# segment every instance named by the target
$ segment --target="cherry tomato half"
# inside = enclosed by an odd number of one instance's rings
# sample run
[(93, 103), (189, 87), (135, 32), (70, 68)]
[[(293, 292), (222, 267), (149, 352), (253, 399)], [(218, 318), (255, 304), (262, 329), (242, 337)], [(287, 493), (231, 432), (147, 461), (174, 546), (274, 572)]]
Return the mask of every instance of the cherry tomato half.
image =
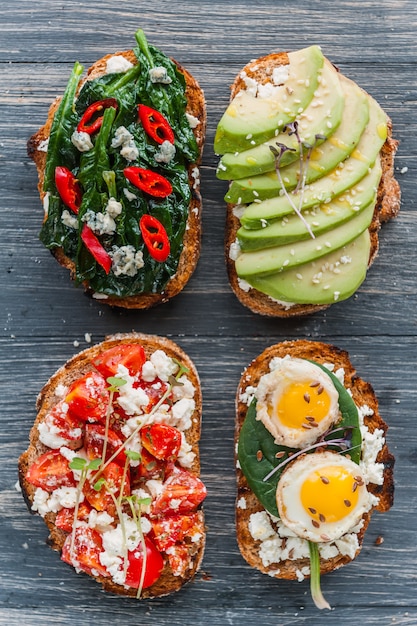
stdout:
[(146, 360), (146, 355), (143, 347), (139, 344), (119, 344), (107, 350), (99, 355), (93, 360), (93, 364), (102, 375), (106, 378), (117, 375), (119, 365), (125, 366), (128, 370), (130, 375), (134, 376), (140, 373)]
[[(164, 564), (163, 558), (151, 540), (145, 536), (146, 556), (146, 566), (143, 584), (143, 588), (148, 588), (158, 580), (162, 571)], [(130, 587), (135, 588), (139, 587), (143, 566), (143, 549), (140, 542), (136, 549), (128, 552), (128, 565), (125, 583)]]
[[(72, 418), (72, 416), (68, 414), (68, 407), (63, 399), (46, 415), (44, 422), (49, 431), (55, 435), (66, 441), (66, 446), (74, 450), (78, 449), (82, 446), (84, 433), (84, 422), (76, 418)], [(52, 446), (55, 448), (58, 446)]]
[(154, 534), (154, 541), (156, 546), (159, 550), (164, 552), (175, 544), (184, 541), (186, 537), (191, 538), (199, 534), (204, 532), (204, 526), (198, 513), (197, 512), (187, 515), (175, 515), (158, 519), (151, 520), (152, 527)]
[[(55, 526), (66, 532), (71, 532), (73, 528), (74, 518), (74, 508), (63, 508), (57, 513), (55, 521)], [(87, 522), (91, 508), (88, 503), (83, 502), (79, 504), (78, 512), (77, 516), (77, 520)]]
[(75, 535), (73, 549), (71, 554), (71, 550), (72, 534), (68, 535), (64, 543), (62, 550), (61, 559), (65, 562), (80, 569), (88, 574), (98, 573), (102, 576), (106, 577), (110, 576), (107, 570), (100, 562), (99, 556), (102, 551), (102, 539), (99, 532), (87, 526), (83, 526), (75, 528)]
[(187, 470), (175, 467), (163, 485), (160, 495), (156, 497), (151, 506), (151, 511), (154, 516), (165, 515), (183, 514), (193, 512), (201, 502), (205, 499), (207, 492), (205, 485), (198, 477), (192, 474)]
[(99, 421), (105, 419), (109, 402), (109, 394), (106, 381), (102, 375), (96, 372), (92, 371), (77, 379), (70, 387), (67, 395), (65, 401), (68, 405), (68, 413), (72, 416), (84, 421)]
[(29, 468), (26, 474), (26, 480), (33, 485), (46, 491), (51, 492), (60, 487), (74, 487), (76, 484), (72, 471), (69, 466), (69, 461), (57, 450), (50, 450), (39, 457)]
[(142, 446), (155, 457), (160, 460), (167, 460), (174, 461), (178, 456), (182, 441), (182, 436), (180, 431), (176, 428), (166, 424), (153, 423), (145, 426), (140, 430)]
[[(89, 459), (93, 459), (102, 458), (102, 457), (106, 435), (106, 429), (104, 425), (100, 424), (86, 424), (84, 444), (86, 453)], [(110, 459), (118, 450), (119, 452), (114, 461), (123, 467), (125, 466), (126, 456), (123, 446), (123, 442), (116, 432), (108, 428), (107, 436), (106, 451), (106, 460)]]
[(122, 467), (114, 462), (110, 462), (100, 474), (98, 480), (102, 477), (105, 481), (99, 490), (94, 489), (96, 471), (94, 472), (89, 480), (84, 483), (83, 492), (86, 499), (92, 507), (99, 511), (107, 511), (111, 516), (116, 517), (116, 508), (112, 497), (110, 491), (116, 499), (119, 497), (122, 484), (124, 480), (123, 496), (130, 496), (130, 476), (129, 472), (124, 475), (124, 471)]

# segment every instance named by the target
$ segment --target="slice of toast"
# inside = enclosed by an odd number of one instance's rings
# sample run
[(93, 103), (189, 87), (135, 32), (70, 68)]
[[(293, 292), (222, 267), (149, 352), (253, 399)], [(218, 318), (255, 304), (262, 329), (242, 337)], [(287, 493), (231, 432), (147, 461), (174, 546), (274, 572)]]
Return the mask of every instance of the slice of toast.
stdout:
[[(187, 70), (174, 59), (171, 59), (185, 80), (186, 113), (193, 117), (193, 132), (196, 139), (199, 151), (199, 156), (196, 161), (188, 164), (188, 179), (191, 192), (191, 198), (188, 209), (187, 221), (183, 239), (183, 247), (176, 272), (170, 279), (161, 293), (147, 293), (143, 292), (128, 296), (121, 297), (116, 295), (98, 296), (103, 303), (124, 308), (146, 309), (167, 301), (182, 291), (195, 270), (199, 258), (201, 245), (201, 222), (202, 200), (200, 192), (200, 185), (199, 166), (201, 161), (205, 138), (206, 126), (206, 107), (204, 93), (197, 81)], [(57, 98), (51, 106), (45, 124), (28, 140), (28, 153), (36, 165), (39, 180), (38, 187), (41, 200), (44, 201), (45, 193), (43, 188), (45, 167), (47, 155), (43, 146), (49, 137), (54, 116), (59, 106), (61, 98)], [(106, 73), (106, 63), (112, 56), (121, 56), (134, 65), (138, 64), (137, 59), (132, 49), (107, 55), (94, 63), (87, 71), (86, 77), (79, 82), (78, 93), (85, 82), (101, 76)], [(55, 257), (60, 264), (70, 270), (71, 277), (75, 278), (75, 264), (65, 253), (63, 249), (58, 247), (51, 250)], [(84, 288), (91, 295), (95, 295), (87, 280), (83, 282)]]
[[(304, 304), (280, 302), (254, 288), (248, 289), (242, 288), (236, 272), (234, 259), (230, 252), (231, 247), (236, 240), (236, 235), (240, 225), (239, 219), (235, 214), (236, 205), (228, 203), (226, 217), (225, 246), (225, 259), (230, 284), (233, 291), (241, 303), (252, 311), (262, 315), (276, 317), (288, 317), (308, 315), (328, 308), (331, 304)], [(392, 121), (387, 117), (388, 136), (380, 152), (382, 171), (373, 218), (369, 228), (371, 243), (368, 268), (378, 255), (378, 235), (381, 225), (385, 222), (395, 217), (399, 212), (401, 195), (399, 184), (394, 175), (394, 158), (399, 144), (392, 136)], [(252, 61), (245, 66), (235, 79), (231, 87), (231, 100), (240, 91), (246, 89), (247, 82), (252, 80), (260, 84), (270, 83), (273, 69), (281, 65), (287, 65), (289, 61), (287, 52), (273, 53)]]
[[(379, 485), (371, 483), (367, 485), (367, 490), (379, 499), (374, 508), (381, 512), (385, 512), (392, 506), (394, 489), (393, 474), (394, 459), (385, 441), (387, 426), (380, 416), (377, 399), (371, 385), (358, 376), (346, 352), (332, 345), (314, 341), (296, 340), (272, 345), (251, 362), (244, 371), (238, 386), (236, 398), (236, 420), (235, 439), (237, 448), (240, 432), (248, 410), (247, 395), (252, 395), (262, 376), (269, 373), (271, 360), (277, 357), (283, 358), (288, 355), (294, 358), (308, 359), (327, 366), (334, 365), (334, 371), (344, 368), (344, 385), (351, 395), (357, 407), (369, 407), (363, 423), (371, 434), (379, 428), (384, 433), (384, 444), (377, 456), (377, 462), (383, 464), (383, 484)], [(309, 576), (309, 558), (287, 558), (291, 555), (287, 553), (282, 561), (265, 564), (260, 555), (261, 540), (254, 540), (250, 530), (250, 518), (255, 513), (265, 511), (264, 507), (249, 487), (245, 477), (237, 462), (236, 528), (239, 547), (242, 555), (249, 564), (262, 572), (281, 579), (298, 580)], [(321, 574), (325, 574), (348, 563), (359, 554), (372, 511), (363, 514), (363, 523), (357, 534), (358, 543), (354, 554), (343, 554), (339, 552), (329, 558), (320, 559)], [(289, 532), (288, 537), (296, 536)]]
[[(193, 398), (195, 405), (187, 427), (182, 430), (190, 458), (186, 468), (193, 476), (199, 477), (200, 471), (199, 442), (201, 429), (202, 403), (201, 388), (198, 373), (192, 361), (180, 347), (168, 338), (138, 333), (110, 335), (101, 343), (87, 349), (74, 356), (52, 376), (41, 390), (37, 399), (37, 416), (30, 433), (30, 443), (28, 449), (20, 456), (18, 464), (20, 482), (23, 494), (30, 511), (34, 514), (32, 507), (37, 489), (27, 478), (28, 469), (50, 448), (41, 441), (39, 426), (43, 424), (48, 415), (62, 398), (62, 388), (66, 389), (81, 376), (94, 369), (91, 361), (110, 348), (124, 344), (138, 344), (143, 347), (148, 360), (154, 352), (162, 350), (165, 354), (183, 367), (187, 378), (194, 388)], [(142, 590), (140, 598), (149, 598), (166, 595), (178, 590), (195, 576), (201, 564), (205, 546), (204, 510), (200, 506), (195, 512), (200, 533), (184, 544), (186, 550), (185, 565), (180, 574), (174, 572), (165, 553), (164, 564), (160, 577), (149, 587)], [(48, 544), (54, 549), (61, 552), (68, 533), (55, 525), (57, 512), (49, 511), (42, 515), (49, 530)], [(113, 593), (135, 597), (137, 593), (136, 588), (114, 583), (112, 576), (92, 575), (102, 585), (105, 590)]]

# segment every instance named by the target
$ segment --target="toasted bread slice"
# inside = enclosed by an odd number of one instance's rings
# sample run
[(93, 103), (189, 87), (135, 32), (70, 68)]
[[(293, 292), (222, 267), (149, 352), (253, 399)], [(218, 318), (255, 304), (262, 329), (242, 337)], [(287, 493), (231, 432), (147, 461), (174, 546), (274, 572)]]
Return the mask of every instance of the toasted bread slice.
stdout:
[[(194, 408), (185, 427), (180, 428), (186, 447), (186, 451), (190, 456), (184, 469), (197, 478), (200, 474), (199, 440), (201, 430), (202, 400), (200, 383), (197, 370), (189, 357), (177, 344), (167, 338), (137, 333), (110, 335), (101, 343), (87, 349), (74, 356), (51, 377), (40, 392), (37, 401), (37, 416), (30, 433), (30, 443), (28, 449), (20, 456), (18, 464), (21, 488), (28, 507), (32, 513), (37, 487), (28, 480), (28, 471), (40, 456), (52, 449), (41, 441), (40, 430), (48, 415), (62, 398), (62, 389), (67, 390), (72, 383), (88, 372), (93, 371), (92, 361), (108, 349), (125, 344), (138, 344), (143, 347), (147, 361), (157, 351), (161, 351), (183, 367), (189, 384), (194, 388), (193, 396)], [(203, 509), (199, 506), (194, 510), (195, 522), (199, 530), (191, 541), (189, 537), (182, 545), (183, 569), (175, 573), (170, 565), (167, 554), (163, 553), (164, 565), (160, 576), (152, 585), (142, 590), (140, 598), (149, 598), (166, 595), (178, 590), (195, 576), (201, 564), (205, 546), (205, 530)], [(48, 543), (54, 550), (61, 551), (69, 533), (56, 526), (57, 511), (40, 512), (43, 516), (49, 531)], [(101, 584), (105, 590), (113, 593), (135, 597), (138, 589), (115, 583), (112, 576), (90, 573)], [(143, 486), (143, 481), (136, 474), (135, 484)], [(78, 447), (74, 454), (80, 454)], [(53, 448), (60, 450), (56, 444)], [(116, 525), (117, 518), (112, 524)]]
[[(236, 448), (242, 426), (248, 410), (247, 394), (253, 394), (262, 376), (269, 373), (271, 360), (277, 357), (283, 358), (288, 355), (293, 358), (308, 359), (327, 366), (334, 365), (334, 370), (344, 369), (344, 385), (351, 395), (357, 407), (369, 407), (363, 423), (371, 434), (377, 429), (383, 432), (384, 440), (383, 447), (378, 453), (376, 461), (383, 464), (383, 484), (374, 484), (370, 482), (367, 486), (367, 490), (379, 499), (376, 505), (363, 515), (361, 528), (357, 532), (357, 544), (353, 554), (344, 554), (338, 552), (329, 557), (320, 559), (321, 574), (325, 574), (348, 563), (359, 554), (366, 529), (368, 526), (373, 508), (385, 513), (392, 505), (394, 492), (393, 473), (394, 458), (388, 449), (385, 439), (387, 425), (380, 416), (377, 399), (371, 385), (358, 376), (346, 352), (332, 345), (314, 341), (299, 340), (282, 342), (271, 346), (251, 362), (243, 373), (237, 390), (236, 403), (236, 428), (235, 432)], [(283, 553), (285, 557), (281, 562), (276, 559), (266, 565), (260, 555), (261, 541), (254, 539), (250, 531), (250, 518), (255, 513), (266, 510), (250, 488), (238, 462), (237, 464), (236, 528), (239, 547), (242, 555), (249, 564), (262, 572), (281, 579), (300, 580), (309, 576), (309, 566), (308, 549), (306, 558), (287, 558), (292, 555)], [(287, 540), (281, 539), (283, 548)], [(296, 537), (290, 532), (287, 537)]]
[[(230, 284), (233, 291), (241, 303), (252, 311), (265, 316), (280, 317), (304, 316), (328, 308), (331, 304), (307, 304), (289, 303), (278, 301), (254, 288), (242, 288), (236, 272), (234, 259), (230, 253), (231, 246), (236, 240), (236, 235), (240, 225), (239, 219), (235, 214), (235, 210), (238, 205), (227, 203), (225, 239), (225, 253), (226, 265)], [(392, 136), (392, 121), (387, 117), (388, 136), (380, 152), (382, 171), (373, 218), (369, 228), (371, 243), (368, 268), (372, 263), (378, 254), (378, 235), (381, 225), (385, 222), (395, 217), (399, 212), (401, 195), (400, 186), (394, 175), (394, 158), (399, 144)], [(231, 100), (240, 91), (246, 89), (247, 81), (255, 80), (259, 85), (271, 82), (271, 76), (275, 67), (289, 64), (288, 54), (284, 52), (270, 54), (254, 60), (247, 64), (235, 79), (231, 87)]]
[[(116, 295), (97, 296), (102, 302), (112, 306), (137, 309), (147, 309), (159, 304), (166, 302), (181, 292), (191, 277), (195, 269), (199, 258), (201, 245), (201, 222), (202, 200), (200, 192), (200, 185), (199, 166), (201, 161), (205, 138), (206, 126), (206, 107), (204, 93), (197, 81), (187, 70), (174, 59), (172, 59), (185, 80), (186, 86), (185, 95), (187, 102), (186, 113), (193, 117), (193, 130), (199, 150), (199, 156), (196, 161), (188, 165), (188, 179), (191, 192), (191, 198), (188, 209), (187, 221), (183, 239), (183, 246), (176, 272), (170, 279), (161, 293), (149, 293), (143, 292), (128, 296), (121, 297)], [(42, 203), (45, 196), (44, 186), (44, 177), (47, 154), (44, 147), (49, 137), (54, 116), (59, 106), (61, 98), (57, 98), (51, 106), (45, 124), (28, 140), (28, 153), (36, 165), (39, 180), (38, 188)], [(134, 65), (138, 64), (137, 59), (132, 49), (107, 55), (94, 63), (87, 71), (86, 78), (79, 80), (78, 93), (85, 82), (101, 76), (106, 73), (106, 63), (112, 56), (121, 56)], [(65, 253), (62, 248), (57, 247), (51, 251), (60, 264), (70, 270), (71, 278), (75, 279), (75, 264)], [(94, 292), (91, 288), (87, 279), (83, 284), (87, 293), (94, 296)]]

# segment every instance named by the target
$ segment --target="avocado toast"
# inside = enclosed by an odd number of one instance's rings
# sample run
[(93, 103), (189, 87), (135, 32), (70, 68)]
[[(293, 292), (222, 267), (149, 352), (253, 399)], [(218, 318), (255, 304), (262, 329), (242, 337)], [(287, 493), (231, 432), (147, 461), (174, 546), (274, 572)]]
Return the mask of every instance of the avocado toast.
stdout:
[(136, 46), (131, 50), (109, 54), (96, 62), (82, 79), (83, 66), (75, 64), (64, 94), (52, 104), (45, 125), (28, 141), (28, 152), (35, 162), (39, 178), (39, 190), (45, 213), (39, 238), (62, 265), (70, 270), (71, 277), (97, 299), (112, 306), (144, 309), (169, 300), (183, 289), (195, 269), (200, 254), (201, 224), (201, 207), (199, 167), (205, 137), (206, 115), (204, 94), (197, 82), (188, 71), (146, 41), (143, 31), (136, 32)]
[(378, 253), (378, 232), (382, 223), (396, 216), (400, 207), (400, 188), (394, 177), (393, 162), (398, 143), (391, 137), (391, 121), (373, 98), (335, 68), (323, 55), (318, 45), (294, 52), (271, 54), (251, 62), (243, 68), (232, 85), (231, 102), (218, 125), (214, 145), (215, 152), (222, 155), (217, 170), (218, 178), (231, 181), (227, 195), (226, 246), (226, 260), (231, 287), (241, 302), (254, 312), (270, 316), (287, 317), (312, 313), (351, 296), (365, 279), (367, 270)]

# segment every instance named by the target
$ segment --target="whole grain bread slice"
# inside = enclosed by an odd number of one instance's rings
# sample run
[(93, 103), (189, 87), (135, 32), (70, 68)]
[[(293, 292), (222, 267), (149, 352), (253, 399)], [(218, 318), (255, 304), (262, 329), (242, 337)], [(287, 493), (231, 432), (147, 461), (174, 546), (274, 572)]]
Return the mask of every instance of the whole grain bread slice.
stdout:
[[(188, 166), (188, 179), (191, 192), (191, 199), (189, 204), (186, 228), (183, 240), (183, 248), (176, 273), (169, 281), (162, 293), (145, 293), (124, 297), (110, 296), (100, 300), (111, 306), (134, 309), (147, 309), (159, 304), (166, 302), (181, 292), (191, 277), (195, 269), (199, 258), (201, 246), (202, 200), (200, 189), (199, 167), (202, 157), (205, 139), (207, 118), (205, 98), (204, 93), (197, 80), (176, 60), (172, 59), (179, 71), (184, 77), (186, 84), (185, 94), (187, 102), (186, 112), (198, 120), (198, 124), (193, 129), (199, 150), (199, 158)], [(49, 136), (54, 116), (62, 98), (58, 98), (51, 104), (46, 122), (28, 141), (27, 147), (29, 156), (35, 163), (38, 174), (38, 189), (42, 203), (45, 195), (43, 188), (44, 176), (47, 155), (43, 147)], [(122, 56), (135, 65), (138, 59), (132, 50), (111, 53), (98, 60), (88, 69), (85, 77), (79, 81), (78, 92), (82, 87), (85, 81), (95, 79), (105, 73), (107, 60), (113, 56)], [(55, 248), (51, 251), (59, 263), (70, 271), (71, 278), (75, 278), (75, 266), (72, 260), (66, 256), (62, 248)], [(93, 292), (86, 280), (83, 285), (87, 293), (93, 296)]]
[[(333, 364), (335, 369), (343, 368), (345, 373), (344, 386), (350, 391), (357, 407), (366, 405), (373, 411), (373, 415), (364, 417), (364, 424), (371, 433), (376, 429), (381, 429), (385, 435), (388, 427), (380, 415), (376, 396), (371, 385), (358, 376), (349, 358), (348, 353), (330, 344), (315, 341), (298, 340), (279, 343), (269, 347), (250, 363), (241, 376), (236, 395), (236, 416), (235, 441), (237, 445), (241, 428), (247, 413), (248, 405), (243, 401), (246, 388), (257, 386), (261, 377), (270, 371), (269, 364), (274, 357), (284, 357), (288, 355), (295, 358), (309, 359), (321, 364)], [(252, 567), (277, 578), (295, 580), (302, 569), (309, 566), (309, 559), (285, 560), (265, 567), (259, 555), (260, 541), (255, 541), (249, 530), (249, 518), (254, 513), (265, 509), (249, 487), (245, 477), (237, 463), (236, 528), (238, 543), (241, 554)], [(368, 490), (379, 499), (376, 509), (381, 512), (386, 512), (393, 505), (394, 489), (393, 471), (394, 459), (385, 442), (376, 462), (384, 464), (384, 480), (382, 485), (368, 484)], [(346, 564), (352, 560), (351, 556), (339, 554), (329, 559), (321, 559), (321, 573), (325, 574)], [(363, 525), (358, 535), (359, 548), (356, 552), (355, 557), (359, 554), (365, 533), (371, 518), (372, 510), (363, 516)], [(239, 505), (243, 498), (245, 503), (243, 507)]]
[[(30, 432), (28, 449), (20, 457), (18, 463), (19, 479), (23, 495), (31, 514), (33, 512), (31, 508), (36, 487), (27, 481), (26, 476), (28, 469), (41, 455), (50, 449), (40, 441), (38, 427), (59, 400), (58, 389), (60, 385), (68, 386), (81, 376), (92, 369), (91, 360), (106, 350), (116, 345), (138, 343), (144, 348), (147, 358), (155, 351), (160, 349), (187, 368), (187, 376), (195, 388), (195, 407), (190, 427), (185, 433), (186, 441), (191, 445), (191, 449), (195, 456), (192, 465), (189, 469), (196, 476), (200, 476), (200, 466), (199, 443), (201, 431), (202, 405), (201, 386), (197, 370), (189, 357), (176, 343), (165, 337), (136, 333), (124, 333), (109, 336), (101, 343), (82, 351), (71, 358), (51, 376), (38, 395), (36, 403), (37, 416)], [(150, 598), (167, 595), (180, 589), (184, 584), (193, 579), (201, 565), (205, 547), (205, 533), (189, 546), (188, 565), (184, 576), (174, 575), (170, 566), (166, 563), (159, 579), (150, 587), (142, 591), (141, 598)], [(67, 534), (55, 525), (56, 513), (47, 512), (44, 519), (49, 531), (48, 543), (53, 550), (61, 551)], [(136, 589), (124, 587), (113, 582), (111, 578), (96, 576), (96, 580), (101, 583), (105, 590), (119, 595), (136, 596)], [(204, 514), (202, 508), (198, 512), (199, 520), (204, 528)]]
[[(228, 203), (226, 213), (225, 244), (225, 256), (227, 271), (231, 288), (241, 303), (252, 311), (262, 315), (274, 317), (295, 317), (307, 315), (326, 309), (332, 305), (298, 304), (291, 303), (288, 307), (285, 303), (278, 302), (267, 295), (253, 288), (248, 290), (241, 289), (235, 268), (235, 264), (229, 253), (231, 245), (235, 242), (237, 231), (241, 223), (234, 213), (236, 205)], [(378, 234), (382, 224), (395, 217), (400, 209), (401, 192), (399, 184), (394, 175), (394, 159), (399, 142), (392, 137), (392, 121), (387, 116), (388, 136), (380, 152), (382, 175), (377, 194), (377, 199), (372, 221), (369, 227), (371, 246), (368, 267), (372, 264), (378, 254), (379, 246), (379, 238)], [(274, 68), (280, 65), (288, 65), (289, 61), (287, 52), (280, 52), (270, 54), (254, 60), (247, 64), (235, 79), (231, 87), (231, 100), (235, 97), (238, 92), (246, 88), (245, 80), (252, 79), (261, 85), (271, 81), (271, 76)]]

